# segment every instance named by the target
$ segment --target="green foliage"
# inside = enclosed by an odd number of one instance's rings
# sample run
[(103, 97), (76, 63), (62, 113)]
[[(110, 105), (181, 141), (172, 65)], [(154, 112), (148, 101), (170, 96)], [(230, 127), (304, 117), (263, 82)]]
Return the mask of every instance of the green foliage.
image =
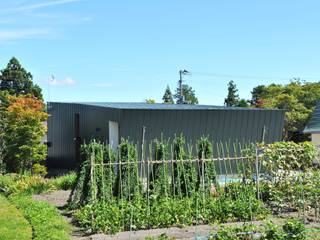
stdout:
[(284, 85), (272, 84), (267, 86), (261, 85), (254, 88), (252, 92), (252, 96), (251, 103), (253, 107), (269, 108), (286, 109), (285, 130), (285, 135), (286, 139), (291, 139), (293, 136), (293, 132), (303, 129), (315, 108), (317, 102), (320, 97), (320, 82), (313, 83), (309, 82), (304, 82), (299, 79), (293, 79), (291, 83)]
[(167, 86), (167, 87), (164, 94), (162, 98), (163, 102), (163, 103), (170, 104), (174, 104), (174, 102), (173, 98), (172, 93), (169, 86)]
[(33, 166), (32, 171), (34, 174), (44, 176), (47, 174), (47, 168), (45, 166), (38, 163), (35, 163)]
[(174, 194), (180, 197), (187, 196), (191, 196), (194, 191), (195, 191), (198, 184), (198, 178), (196, 169), (191, 159), (193, 159), (192, 153), (192, 149), (188, 149), (188, 153), (186, 150), (186, 146), (185, 139), (182, 134), (174, 138), (173, 145), (173, 156), (175, 160), (181, 160), (174, 163), (173, 166), (173, 176), (174, 174), (173, 188)]
[(36, 163), (42, 163), (46, 155), (46, 147), (41, 141), (46, 131), (46, 127), (44, 123), (47, 119), (48, 115), (44, 111), (44, 105), (41, 101), (31, 97), (9, 97), (9, 105), (6, 110), (6, 120), (8, 123), (5, 129), (5, 136), (6, 148), (5, 163), (8, 171), (18, 173), (22, 173), (32, 169), (33, 165)]
[(28, 72), (22, 67), (20, 63), (15, 57), (11, 58), (5, 69), (1, 70), (0, 73), (0, 91), (9, 91), (7, 92), (11, 95), (19, 96), (17, 95), (27, 95), (29, 94), (39, 99), (42, 99), (42, 95), (40, 87), (32, 82), (32, 73)]
[(228, 84), (228, 94), (226, 99), (225, 97), (224, 104), (229, 107), (237, 106), (237, 105), (239, 101), (239, 96), (237, 92), (238, 92), (238, 90), (234, 81), (230, 81)]
[(184, 101), (182, 102), (180, 102), (180, 91), (179, 87), (177, 87), (174, 95), (174, 99), (176, 99), (176, 103), (179, 104), (199, 104), (198, 99), (195, 94), (195, 90), (190, 86), (186, 84), (183, 84), (182, 87), (183, 97)]
[(172, 190), (170, 182), (170, 177), (168, 173), (169, 171), (169, 166), (167, 162), (165, 161), (167, 160), (169, 155), (168, 142), (155, 140), (154, 143), (154, 160), (162, 161), (162, 163), (159, 163), (153, 164), (153, 167), (150, 178), (150, 189), (152, 189), (152, 194), (160, 196), (167, 196), (172, 193)]
[(103, 231), (107, 233), (113, 233), (126, 230), (144, 229), (148, 227), (153, 228), (192, 225), (197, 223), (205, 224), (230, 221), (247, 221), (253, 219), (262, 219), (268, 213), (261, 202), (255, 198), (255, 192), (253, 186), (232, 187), (230, 185), (227, 193), (220, 189), (219, 198), (208, 197), (204, 199), (202, 194), (194, 194), (190, 197), (179, 198), (162, 196), (162, 197), (150, 195), (150, 199), (143, 197), (135, 198), (130, 201), (124, 199), (116, 200), (106, 203), (100, 202), (86, 205), (76, 211), (75, 218), (81, 226), (92, 229), (94, 231)]
[(95, 141), (93, 141), (88, 144), (85, 144), (81, 146), (82, 153), (83, 157), (83, 161), (80, 172), (76, 178), (76, 182), (72, 191), (70, 199), (71, 206), (77, 206), (86, 204), (95, 201), (98, 199), (102, 201), (109, 201), (113, 195), (115, 183), (114, 176), (114, 167), (109, 163), (113, 163), (115, 160), (115, 155), (113, 151), (110, 147)]
[(150, 99), (145, 99), (145, 102), (151, 104), (153, 104), (157, 102), (153, 99), (149, 98)]
[(264, 232), (262, 238), (262, 240), (303, 240), (307, 239), (306, 230), (304, 224), (300, 221), (292, 219), (287, 221), (284, 224), (281, 229), (280, 227), (271, 222), (269, 222), (265, 225)]
[(36, 176), (12, 174), (6, 174), (4, 175), (0, 175), (0, 192), (8, 196), (8, 195), (15, 194), (37, 194), (54, 190), (54, 187), (49, 179), (46, 179), (40, 176)]
[[(204, 160), (200, 162), (199, 167), (199, 183), (203, 185), (202, 187), (203, 187), (209, 191), (211, 191), (212, 186), (217, 186), (216, 171), (215, 166), (213, 161), (207, 161), (205, 162)], [(198, 157), (199, 159), (203, 159), (203, 158), (207, 160), (212, 159), (213, 155), (212, 145), (208, 137), (202, 137), (198, 140), (197, 144), (198, 150)], [(203, 182), (201, 182), (201, 179), (203, 179)]]
[(299, 143), (289, 142), (278, 142), (262, 146), (263, 152), (263, 163), (268, 173), (273, 174), (277, 174), (279, 170), (287, 172), (293, 170), (302, 170), (307, 169), (311, 167), (315, 158), (317, 154), (317, 149), (312, 143), (308, 142)]
[(38, 240), (45, 240), (49, 239), (54, 240), (65, 240), (69, 239), (69, 235), (71, 228), (69, 224), (63, 218), (58, 212), (56, 208), (46, 202), (38, 201), (33, 200), (31, 197), (27, 197), (19, 195), (17, 195), (9, 198), (10, 201), (21, 211), (25, 218), (29, 221), (32, 226), (33, 232), (33, 239)]
[(54, 187), (59, 190), (71, 190), (75, 187), (77, 178), (77, 174), (74, 172), (70, 172), (70, 173), (57, 177), (53, 179), (51, 179), (51, 181)]
[(225, 226), (220, 228), (215, 235), (216, 236), (208, 239), (225, 240), (247, 240), (252, 239), (252, 236), (255, 232), (255, 226), (251, 225), (243, 225), (245, 226), (237, 227), (225, 227)]
[(142, 186), (139, 177), (138, 164), (136, 164), (137, 160), (137, 151), (136, 146), (129, 142), (129, 141), (122, 138), (119, 147), (119, 163), (124, 163), (119, 166), (116, 181), (116, 194), (122, 198), (129, 199), (140, 195)]
[(6, 174), (0, 175), (0, 192), (5, 195), (8, 196), (12, 194), (22, 194), (26, 195), (37, 194), (48, 192), (56, 190), (65, 190), (72, 189), (75, 184), (76, 176), (75, 172), (69, 174), (52, 179), (44, 178), (38, 175), (30, 175)]
[(18, 210), (4, 197), (0, 194), (0, 207), (1, 211), (0, 218), (0, 239), (9, 240), (13, 240), (17, 239), (22, 240), (31, 240), (32, 238), (32, 229), (28, 222)]
[(285, 239), (288, 240), (304, 240), (306, 239), (305, 228), (304, 224), (300, 221), (294, 220), (289, 220), (284, 224), (282, 228), (285, 233)]
[(250, 106), (249, 105), (248, 101), (244, 99), (240, 99), (236, 105), (236, 107), (242, 107), (246, 108)]

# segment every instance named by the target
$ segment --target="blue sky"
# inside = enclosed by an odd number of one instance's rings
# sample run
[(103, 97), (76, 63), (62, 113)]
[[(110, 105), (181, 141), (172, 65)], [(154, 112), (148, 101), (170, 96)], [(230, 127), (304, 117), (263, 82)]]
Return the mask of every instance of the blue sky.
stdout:
[[(187, 69), (193, 74), (184, 79), (194, 88), (201, 104), (222, 105), (226, 92), (226, 85), (229, 80), (234, 80), (238, 86), (240, 97), (249, 98), (251, 89), (258, 84), (279, 83), (288, 83), (292, 77), (299, 77), (308, 81), (320, 81), (320, 28), (320, 2), (316, 0), (270, 0), (266, 1), (232, 0), (182, 1), (164, 0), (158, 1), (84, 0), (0, 0), (0, 67), (3, 68), (12, 56), (16, 56), (27, 70), (33, 73), (34, 81), (42, 87), (46, 100), (57, 101), (141, 101), (147, 98), (153, 98), (160, 102), (167, 83), (173, 91), (176, 87), (179, 69)], [(55, 75), (55, 80), (48, 84), (51, 75)]]

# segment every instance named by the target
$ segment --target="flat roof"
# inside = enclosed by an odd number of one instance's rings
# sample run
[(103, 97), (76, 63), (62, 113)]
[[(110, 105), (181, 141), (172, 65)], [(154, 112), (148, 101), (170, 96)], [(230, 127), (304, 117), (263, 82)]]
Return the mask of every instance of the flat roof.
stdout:
[(270, 110), (281, 111), (285, 111), (283, 110), (275, 109), (255, 108), (233, 107), (220, 106), (210, 105), (188, 104), (174, 104), (156, 103), (134, 102), (49, 102), (49, 103), (72, 104), (78, 104), (94, 106), (109, 108), (118, 109), (126, 109), (155, 110), (240, 110), (261, 111)]

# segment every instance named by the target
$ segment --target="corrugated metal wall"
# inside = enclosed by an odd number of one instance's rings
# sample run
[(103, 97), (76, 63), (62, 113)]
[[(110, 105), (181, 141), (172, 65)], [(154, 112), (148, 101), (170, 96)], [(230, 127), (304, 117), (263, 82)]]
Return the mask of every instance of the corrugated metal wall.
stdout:
[(48, 135), (48, 141), (51, 145), (48, 149), (48, 167), (55, 168), (74, 168), (77, 164), (75, 160), (75, 144), (74, 140), (75, 136), (75, 114), (79, 112), (80, 122), (80, 136), (82, 140), (87, 142), (91, 139), (97, 139), (101, 141), (106, 141), (108, 137), (108, 125), (109, 121), (119, 121), (120, 110), (111, 110), (106, 108), (86, 105), (69, 103), (49, 103)]
[(164, 138), (173, 138), (175, 134), (178, 135), (182, 132), (188, 141), (194, 140), (204, 135), (209, 135), (212, 140), (216, 141), (243, 140), (249, 140), (253, 142), (261, 141), (264, 126), (266, 131), (265, 136), (265, 142), (271, 142), (276, 141), (281, 139), (283, 125), (284, 115), (282, 111), (263, 110), (191, 110), (186, 111), (182, 110), (123, 110), (120, 123), (120, 135), (124, 137), (129, 137), (134, 141), (141, 142), (142, 136), (142, 126), (146, 126), (146, 132), (145, 136), (147, 141), (159, 137), (163, 133)]
[(128, 137), (135, 142), (141, 143), (142, 139), (142, 127), (145, 126), (145, 141), (148, 142), (163, 135), (164, 139), (173, 139), (175, 135), (180, 135), (181, 133), (185, 136), (187, 143), (193, 143), (202, 136), (208, 136), (214, 142), (230, 143), (239, 142), (261, 142), (263, 137), (263, 132), (265, 132), (264, 137), (265, 142), (268, 143), (281, 140), (284, 121), (284, 111), (259, 109), (255, 110), (249, 109), (247, 110), (221, 109), (215, 110), (127, 110), (123, 110), (121, 115), (120, 128), (120, 136), (127, 138)]
[(115, 121), (119, 123), (119, 137), (128, 138), (138, 144), (141, 144), (142, 138), (142, 129), (145, 125), (145, 140), (147, 143), (163, 134), (164, 139), (173, 139), (175, 135), (182, 133), (186, 138), (187, 142), (193, 142), (203, 135), (209, 136), (214, 142), (233, 142), (237, 141), (246, 142), (256, 142), (262, 140), (264, 126), (265, 128), (265, 142), (268, 143), (281, 140), (284, 121), (284, 111), (259, 109), (254, 110), (234, 109), (196, 110), (148, 110), (132, 109), (128, 110), (112, 109), (101, 107), (78, 104), (64, 103), (50, 103), (50, 116), (48, 122), (48, 141), (52, 143), (48, 150), (48, 167), (72, 168), (75, 166), (74, 125), (74, 117), (75, 113), (79, 113), (80, 117), (80, 135), (83, 140), (88, 141), (94, 138), (104, 141), (108, 139), (108, 121)]

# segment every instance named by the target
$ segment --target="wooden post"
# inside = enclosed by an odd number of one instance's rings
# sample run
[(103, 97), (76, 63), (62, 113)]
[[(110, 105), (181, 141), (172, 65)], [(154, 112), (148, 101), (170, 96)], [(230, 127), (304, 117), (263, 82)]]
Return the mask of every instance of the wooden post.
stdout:
[(256, 173), (256, 188), (257, 198), (259, 201), (260, 196), (259, 187), (259, 150), (257, 146), (256, 147), (256, 157), (255, 161)]

